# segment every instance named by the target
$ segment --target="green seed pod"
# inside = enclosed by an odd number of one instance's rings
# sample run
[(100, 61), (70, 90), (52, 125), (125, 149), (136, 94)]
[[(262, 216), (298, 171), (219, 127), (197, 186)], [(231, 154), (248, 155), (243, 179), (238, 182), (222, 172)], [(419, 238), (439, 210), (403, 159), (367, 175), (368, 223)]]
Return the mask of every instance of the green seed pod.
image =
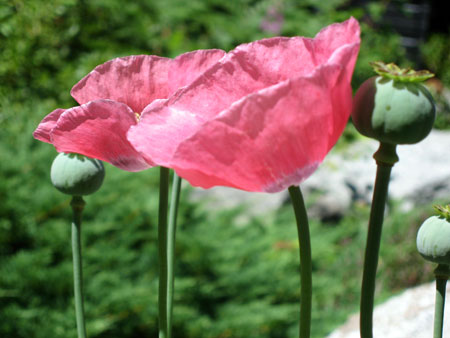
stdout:
[[(419, 252), (426, 260), (441, 264), (450, 265), (450, 221), (445, 217), (441, 215), (439, 216), (433, 216), (427, 219), (421, 226), (418, 232), (416, 244)], [(449, 210), (444, 208), (439, 207), (444, 210)]]
[(51, 168), (51, 180), (53, 185), (61, 192), (74, 196), (80, 196), (92, 194), (101, 187), (105, 174), (104, 167), (101, 161), (76, 154), (70, 154), (60, 153), (53, 162)]
[(355, 95), (352, 116), (353, 123), (358, 131), (364, 135), (388, 144), (414, 144), (425, 138), (431, 130), (435, 119), (435, 106), (432, 96), (420, 82), (431, 76), (424, 71), (416, 72), (409, 70), (402, 70), (393, 64), (385, 65), (378, 62), (375, 67), (384, 67), (382, 72), (377, 68), (377, 72), (382, 75), (370, 78), (363, 83)]

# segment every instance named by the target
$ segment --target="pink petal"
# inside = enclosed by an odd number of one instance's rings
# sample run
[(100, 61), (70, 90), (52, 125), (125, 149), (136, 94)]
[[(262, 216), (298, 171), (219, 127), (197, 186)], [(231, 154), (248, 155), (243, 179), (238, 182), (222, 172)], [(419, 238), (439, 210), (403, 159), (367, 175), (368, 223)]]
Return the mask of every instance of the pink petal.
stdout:
[(351, 108), (351, 90), (341, 74), (342, 68), (338, 66), (322, 67), (313, 77), (298, 78), (261, 91), (248, 97), (234, 105), (218, 117), (205, 123), (199, 131), (179, 145), (168, 166), (174, 168), (178, 174), (189, 181), (192, 185), (207, 188), (217, 185), (226, 185), (249, 191), (276, 192), (298, 184), (311, 175), (340, 136), (348, 119)]
[[(301, 38), (272, 38), (241, 46), (226, 55), (204, 72), (201, 76), (196, 78), (192, 83), (169, 98), (165, 105), (170, 107), (170, 112), (164, 113), (168, 116), (182, 114), (191, 115), (194, 111), (197, 119), (205, 121), (212, 118), (235, 102), (245, 96), (289, 78), (294, 75), (299, 76), (311, 73), (315, 68), (314, 63), (307, 50), (305, 49)], [(155, 123), (152, 119), (161, 120), (157, 115), (162, 114), (159, 109), (150, 112), (147, 108), (143, 113), (141, 121), (145, 121), (146, 126)]]
[[(191, 113), (195, 112), (199, 119), (207, 120), (215, 116), (221, 111), (228, 108), (231, 104), (254, 92), (294, 77), (306, 76), (312, 73), (318, 66), (323, 65), (332, 61), (333, 54), (348, 46), (359, 46), (359, 27), (357, 21), (353, 18), (343, 23), (332, 25), (318, 34), (319, 40), (297, 37), (291, 38), (276, 38), (266, 39), (239, 46), (229, 53), (208, 69), (199, 77), (178, 93), (170, 98), (166, 105), (171, 107), (171, 110), (178, 113), (185, 112)], [(343, 44), (333, 50), (324, 51), (323, 47), (313, 48), (316, 44), (322, 46), (326, 42), (324, 36), (328, 36), (329, 43), (333, 44), (333, 37), (329, 34), (334, 31), (347, 38), (336, 38)], [(325, 54), (331, 59), (323, 59)], [(319, 59), (322, 63), (316, 64)], [(317, 54), (316, 49), (320, 50)]]
[(175, 92), (180, 88), (189, 84), (199, 76), (201, 75), (210, 67), (223, 57), (226, 53), (222, 50), (214, 49), (208, 50), (198, 50), (191, 52), (185, 53), (175, 58), (170, 65), (169, 76), (169, 84), (170, 92)]
[[(317, 39), (293, 38), (276, 38), (263, 40), (240, 46), (225, 56), (194, 81), (161, 104), (150, 107), (144, 111), (139, 125), (130, 128), (128, 139), (146, 159), (161, 165), (171, 167), (193, 184), (207, 188), (216, 185), (225, 185), (251, 191), (278, 191), (290, 185), (299, 183), (311, 174), (334, 144), (342, 132), (351, 110), (351, 94), (350, 81), (359, 48), (359, 26), (355, 19), (351, 19), (343, 23), (333, 25), (319, 32)], [(334, 46), (334, 50), (327, 48), (327, 43)], [(333, 39), (339, 40), (341, 44), (334, 44)], [(341, 36), (333, 37), (333, 32)]]
[(352, 17), (350, 19), (342, 23), (335, 23), (324, 28), (318, 33), (314, 39), (314, 43), (310, 46), (311, 52), (315, 55), (316, 63), (319, 64), (323, 63), (332, 58), (333, 53), (335, 53), (343, 46), (356, 43), (360, 41), (360, 27), (358, 21)]
[[(251, 55), (247, 55), (243, 52), (227, 54), (189, 85), (172, 96), (162, 105), (152, 105), (143, 110), (139, 125), (130, 129), (128, 136), (133, 145), (147, 156), (157, 151), (162, 166), (171, 157), (179, 142), (190, 136), (206, 121), (213, 118), (223, 110), (227, 109), (230, 105), (251, 93), (276, 83), (276, 81), (268, 81), (269, 74), (258, 73), (258, 68), (250, 63), (256, 60), (255, 50)], [(167, 140), (165, 147), (152, 147), (153, 142), (161, 142)], [(287, 41), (291, 39), (277, 38), (273, 42)], [(147, 154), (147, 147), (154, 148)]]
[(80, 105), (98, 99), (108, 99), (124, 103), (130, 107), (135, 112), (139, 113), (150, 103), (156, 99), (166, 98), (169, 94), (168, 79), (168, 71), (171, 59), (148, 55), (140, 55), (118, 58), (114, 59), (98, 66), (75, 85), (72, 89), (71, 94)]
[(137, 124), (137, 122), (134, 112), (126, 105), (118, 102), (107, 100), (96, 100), (83, 105), (66, 110), (60, 117), (56, 125), (51, 132), (52, 143), (56, 148), (58, 152), (77, 153), (90, 157), (99, 159), (110, 163), (121, 169), (129, 171), (138, 171), (146, 169), (153, 165), (148, 163), (143, 158), (133, 147), (126, 138), (126, 133), (131, 126)]
[(131, 127), (128, 132), (127, 137), (130, 142), (144, 157), (147, 161), (154, 162), (153, 157), (157, 158), (159, 162), (158, 164), (163, 166), (169, 162), (171, 157), (179, 144), (185, 139), (195, 133), (204, 121), (197, 116), (187, 111), (178, 111), (175, 109), (167, 108), (167, 101), (157, 101), (151, 104), (143, 111), (139, 124)]
[(56, 109), (46, 116), (41, 122), (36, 129), (33, 134), (34, 138), (41, 141), (49, 143), (52, 143), (51, 136), (51, 132), (54, 127), (55, 127), (58, 120), (61, 115), (65, 110), (66, 109)]

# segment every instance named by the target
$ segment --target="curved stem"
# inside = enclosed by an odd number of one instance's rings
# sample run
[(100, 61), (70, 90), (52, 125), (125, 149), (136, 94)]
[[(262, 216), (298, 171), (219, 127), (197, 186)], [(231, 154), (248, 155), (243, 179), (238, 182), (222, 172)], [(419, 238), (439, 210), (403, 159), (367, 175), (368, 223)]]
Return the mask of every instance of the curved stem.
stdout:
[(435, 306), (434, 329), (434, 333), (433, 338), (442, 338), (443, 331), (444, 311), (445, 305), (446, 287), (448, 276), (450, 275), (450, 271), (448, 266), (439, 264), (435, 271), (436, 279), (436, 293)]
[(75, 306), (78, 338), (85, 338), (87, 337), (85, 325), (84, 310), (83, 289), (82, 266), (81, 234), (81, 229), (82, 213), (85, 203), (81, 196), (72, 196), (71, 206), (73, 211), (73, 219), (71, 227), (72, 235), (73, 266), (74, 280), (74, 290)]
[(395, 145), (390, 145), (381, 143), (379, 150), (373, 155), (377, 163), (377, 170), (369, 222), (363, 272), (360, 307), (360, 333), (362, 338), (373, 338), (373, 310), (374, 302), (375, 284), (378, 261), (385, 207), (391, 170), (394, 163), (399, 160), (395, 152)]
[(160, 167), (160, 180), (159, 203), (158, 226), (158, 250), (159, 272), (159, 296), (158, 300), (159, 314), (159, 338), (170, 338), (167, 334), (167, 299), (168, 281), (167, 276), (168, 270), (167, 247), (167, 212), (168, 206), (169, 184), (169, 168)]
[(167, 240), (168, 269), (167, 272), (168, 285), (167, 292), (167, 337), (171, 337), (172, 333), (172, 324), (173, 304), (174, 282), (174, 273), (175, 251), (176, 225), (181, 186), (182, 179), (174, 172), (173, 176), (173, 180), (169, 213), (168, 233)]
[(308, 219), (304, 200), (300, 188), (297, 186), (292, 186), (288, 188), (295, 214), (298, 235), (300, 255), (301, 289), (300, 323), (299, 338), (309, 338), (310, 336), (312, 297), (312, 267), (310, 235)]

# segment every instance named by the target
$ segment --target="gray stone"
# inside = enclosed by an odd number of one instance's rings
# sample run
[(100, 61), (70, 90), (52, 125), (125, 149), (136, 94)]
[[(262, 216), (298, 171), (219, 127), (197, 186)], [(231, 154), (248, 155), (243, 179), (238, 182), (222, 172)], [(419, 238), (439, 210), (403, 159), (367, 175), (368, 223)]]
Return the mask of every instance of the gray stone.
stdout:
[(238, 216), (236, 220), (237, 223), (245, 223), (250, 217), (259, 216), (266, 217), (281, 207), (288, 197), (287, 192), (273, 193), (254, 193), (226, 187), (214, 187), (210, 189), (194, 189), (190, 192), (189, 196), (191, 200), (200, 202), (205, 209), (218, 208), (224, 210), (229, 209), (242, 208), (243, 211)]
[[(374, 334), (374, 338), (422, 338), (433, 337), (434, 306), (435, 296), (435, 282), (409, 289), (398, 295), (375, 307), (373, 319)], [(345, 324), (331, 333), (327, 338), (359, 338), (359, 315), (354, 313)], [(444, 337), (450, 335), (450, 319), (449, 315), (450, 307), (449, 302), (446, 301), (444, 319)], [(447, 285), (447, 295), (450, 290), (450, 285)]]
[[(404, 210), (408, 210), (419, 204), (425, 204), (440, 199), (450, 199), (450, 156), (446, 156), (442, 149), (450, 149), (450, 132), (433, 130), (429, 136), (421, 142), (413, 145), (398, 145), (397, 152), (400, 160), (392, 169), (389, 191), (389, 198), (400, 201)], [(335, 200), (340, 200), (343, 214), (355, 201), (370, 204), (373, 192), (373, 188), (376, 172), (376, 165), (372, 155), (377, 150), (378, 142), (364, 137), (361, 141), (356, 142), (343, 151), (332, 151), (314, 174), (302, 184), (306, 191), (321, 191), (325, 196), (334, 194)], [(330, 211), (335, 209), (335, 204), (329, 204)], [(330, 197), (322, 197), (326, 200), (334, 200)], [(350, 193), (351, 199), (347, 199)]]

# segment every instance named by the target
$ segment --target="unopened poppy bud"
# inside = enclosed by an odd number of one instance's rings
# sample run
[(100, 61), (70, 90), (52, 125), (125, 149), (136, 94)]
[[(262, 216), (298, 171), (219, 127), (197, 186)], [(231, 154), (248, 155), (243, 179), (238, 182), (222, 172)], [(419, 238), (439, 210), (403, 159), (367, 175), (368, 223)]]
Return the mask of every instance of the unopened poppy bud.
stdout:
[(376, 72), (380, 75), (370, 78), (363, 83), (355, 95), (352, 117), (356, 129), (362, 134), (388, 144), (414, 144), (425, 138), (431, 130), (435, 119), (435, 104), (429, 91), (420, 83), (434, 75), (426, 71), (415, 71), (408, 69), (401, 69), (393, 64), (386, 65), (380, 62), (371, 63)]
[(450, 206), (444, 207), (435, 207), (439, 214), (439, 216), (433, 216), (427, 219), (421, 226), (418, 232), (416, 244), (419, 252), (426, 260), (441, 264), (450, 265)]
[(80, 196), (92, 194), (101, 187), (105, 174), (104, 167), (101, 161), (93, 159), (77, 154), (70, 154), (60, 153), (55, 159), (52, 164), (51, 171), (51, 180), (53, 185), (61, 192), (74, 196)]

